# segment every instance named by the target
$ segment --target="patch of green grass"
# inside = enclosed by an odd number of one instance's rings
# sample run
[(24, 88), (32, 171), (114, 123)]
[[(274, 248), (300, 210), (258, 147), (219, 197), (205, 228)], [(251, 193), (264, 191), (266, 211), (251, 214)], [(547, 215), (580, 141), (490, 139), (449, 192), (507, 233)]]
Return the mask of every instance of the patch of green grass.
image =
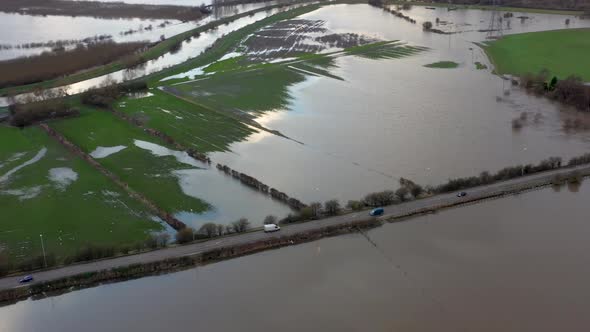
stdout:
[(570, 15), (580, 15), (584, 13), (582, 11), (562, 10), (550, 9), (532, 8), (514, 7), (502, 6), (498, 7), (494, 7), (486, 5), (462, 5), (442, 3), (420, 2), (413, 1), (409, 2), (401, 1), (390, 1), (387, 3), (396, 4), (408, 4), (420, 6), (439, 7), (453, 7), (459, 9), (467, 9), (490, 10), (497, 10), (511, 12), (537, 13), (542, 14)]
[[(48, 151), (39, 161), (22, 168), (0, 183), (0, 209), (1, 213), (0, 234), (0, 247), (6, 247), (10, 256), (15, 262), (41, 254), (39, 233), (44, 235), (46, 251), (61, 257), (75, 253), (76, 249), (87, 244), (108, 246), (129, 245), (145, 240), (149, 232), (164, 230), (163, 226), (151, 220), (151, 214), (138, 202), (121, 190), (108, 179), (81, 159), (73, 155), (39, 128), (33, 127), (21, 129), (0, 126), (0, 176), (31, 159), (45, 147)], [(77, 179), (66, 186), (61, 186), (50, 179), (50, 169), (67, 168), (76, 173)], [(29, 197), (23, 194), (18, 193), (30, 193)]]
[(563, 79), (571, 75), (576, 75), (587, 81), (590, 81), (590, 29), (571, 29), (529, 33), (505, 36), (501, 39), (489, 43), (484, 49), (495, 65), (495, 70), (500, 74), (506, 74), (521, 75), (527, 73), (537, 73), (544, 69), (548, 69), (551, 74)]
[(277, 66), (268, 66), (261, 69), (218, 74), (205, 79), (185, 84), (178, 85), (174, 87), (185, 97), (210, 108), (232, 113), (239, 117), (243, 111), (259, 113), (286, 108), (291, 98), (287, 87), (305, 80), (305, 74), (299, 71), (291, 69), (287, 66)]
[(219, 72), (226, 71), (235, 69), (241, 67), (244, 60), (246, 56), (238, 56), (236, 57), (230, 58), (223, 60), (215, 62), (208, 66), (203, 69), (204, 73)]
[(153, 96), (137, 99), (126, 98), (117, 103), (116, 108), (144, 122), (148, 127), (156, 129), (170, 135), (186, 147), (194, 148), (203, 153), (218, 151), (228, 151), (230, 143), (245, 140), (247, 136), (257, 131), (233, 118), (183, 100), (158, 90), (153, 89)]
[(488, 68), (487, 65), (484, 64), (480, 62), (475, 62), (476, 69), (479, 70), (484, 70)]
[(203, 212), (210, 208), (209, 204), (196, 198), (184, 194), (173, 171), (187, 169), (194, 169), (195, 167), (178, 161), (174, 156), (156, 156), (149, 151), (134, 145), (135, 140), (145, 141), (173, 149), (161, 141), (145, 133), (139, 128), (119, 119), (109, 112), (86, 108), (82, 108), (82, 113), (80, 117), (50, 123), (52, 127), (61, 133), (69, 140), (89, 154), (98, 147), (126, 146), (126, 149), (101, 159), (96, 159), (106, 168), (118, 176), (133, 189), (143, 194), (161, 208), (170, 213), (175, 213), (184, 211)]
[(456, 68), (460, 65), (458, 63), (451, 61), (441, 61), (433, 63), (429, 64), (423, 66), (429, 68), (450, 69)]

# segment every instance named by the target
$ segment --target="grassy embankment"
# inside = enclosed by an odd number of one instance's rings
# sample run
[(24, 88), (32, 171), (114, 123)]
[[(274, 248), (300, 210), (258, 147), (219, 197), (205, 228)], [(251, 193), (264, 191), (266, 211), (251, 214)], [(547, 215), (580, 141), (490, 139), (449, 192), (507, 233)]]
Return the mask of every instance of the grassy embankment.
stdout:
[(500, 11), (532, 13), (543, 14), (568, 15), (579, 15), (583, 14), (583, 11), (569, 10), (549, 9), (535, 8), (519, 7), (515, 7), (503, 6), (495, 7), (484, 5), (461, 5), (445, 3), (422, 2), (414, 1), (407, 2), (405, 1), (394, 1), (396, 0), (387, 2), (390, 4), (397, 4), (401, 5), (404, 4), (408, 4), (420, 6), (437, 7), (451, 7), (459, 9), (466, 9), (489, 10), (495, 9)]
[[(0, 96), (24, 93), (38, 89), (42, 89), (62, 86), (105, 75), (127, 68), (128, 64), (122, 60), (118, 60), (103, 66), (90, 69), (57, 79), (49, 80), (38, 83), (7, 88), (0, 89)], [(211, 29), (244, 17), (246, 17), (258, 12), (281, 7), (285, 5), (275, 5), (253, 10), (217, 20), (188, 31), (178, 34), (158, 43), (144, 52), (137, 55), (143, 62), (155, 59), (169, 52), (180, 43), (189, 38), (205, 32)]]
[(590, 81), (590, 29), (573, 29), (569, 30), (562, 30), (528, 33), (506, 36), (499, 40), (493, 41), (484, 45), (484, 49), (495, 65), (495, 71), (500, 74), (507, 74), (520, 75), (528, 73), (538, 73), (544, 69), (549, 70), (550, 74), (556, 76), (560, 79), (564, 79), (571, 75), (577, 75), (586, 81)]
[[(39, 233), (44, 235), (46, 251), (61, 257), (72, 254), (79, 248), (87, 244), (113, 246), (142, 242), (146, 237), (148, 232), (162, 230), (163, 226), (151, 220), (148, 212), (137, 202), (82, 160), (74, 156), (36, 127), (27, 128), (23, 130), (0, 126), (0, 141), (5, 143), (0, 145), (0, 178), (10, 170), (33, 158), (43, 147), (47, 148), (47, 154), (37, 162), (22, 168), (0, 183), (0, 207), (2, 223), (0, 225), (0, 247), (6, 247), (11, 258), (16, 262), (41, 254)], [(68, 184), (64, 182), (62, 185), (50, 179), (50, 170), (57, 168), (69, 168), (77, 175), (77, 179)], [(17, 160), (13, 160), (18, 153), (24, 154)]]
[(161, 208), (172, 214), (184, 211), (203, 212), (209, 209), (209, 204), (196, 198), (184, 194), (173, 171), (187, 169), (194, 169), (195, 167), (179, 161), (173, 156), (157, 156), (150, 151), (139, 147), (134, 144), (135, 139), (156, 144), (165, 148), (172, 148), (164, 145), (162, 141), (150, 136), (139, 128), (119, 119), (110, 112), (97, 110), (89, 108), (82, 108), (82, 113), (80, 117), (50, 123), (52, 127), (85, 152), (90, 153), (98, 147), (126, 146), (124, 150), (98, 160), (101, 165), (116, 175), (132, 189), (141, 193)]

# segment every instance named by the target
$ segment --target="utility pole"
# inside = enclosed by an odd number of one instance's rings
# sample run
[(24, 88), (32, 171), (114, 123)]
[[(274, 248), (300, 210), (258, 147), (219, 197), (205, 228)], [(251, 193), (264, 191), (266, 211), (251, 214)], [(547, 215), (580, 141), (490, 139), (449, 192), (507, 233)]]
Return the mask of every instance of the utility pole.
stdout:
[(40, 234), (40, 238), (42, 247), (44, 262), (45, 268), (47, 268), (47, 266), (46, 255), (44, 245), (43, 236), (44, 235)]

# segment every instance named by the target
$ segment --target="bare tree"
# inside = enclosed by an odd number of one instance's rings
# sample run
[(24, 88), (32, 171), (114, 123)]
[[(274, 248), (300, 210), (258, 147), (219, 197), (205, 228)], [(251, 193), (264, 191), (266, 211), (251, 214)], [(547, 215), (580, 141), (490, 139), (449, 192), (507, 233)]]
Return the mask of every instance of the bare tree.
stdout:
[(341, 207), (339, 201), (335, 199), (327, 201), (324, 204), (324, 208), (325, 212), (329, 215), (335, 215), (339, 213), (341, 209)]
[(264, 222), (265, 225), (270, 224), (277, 224), (277, 217), (273, 215), (269, 215), (265, 217)]
[(312, 202), (309, 207), (310, 207), (312, 214), (312, 218), (316, 219), (320, 217), (322, 208), (322, 204), (318, 202)]
[(360, 201), (353, 200), (349, 200), (347, 203), (346, 207), (349, 209), (356, 211), (362, 210), (364, 206), (364, 204)]
[(396, 197), (402, 202), (406, 200), (408, 193), (409, 195), (409, 190), (405, 187), (400, 187), (402, 188), (397, 189), (395, 193)]
[(232, 223), (233, 229), (234, 231), (238, 233), (242, 233), (247, 231), (250, 225), (250, 223), (247, 218), (240, 218), (240, 219)]
[(216, 224), (217, 234), (219, 236), (225, 235), (224, 234), (226, 227), (223, 225), (222, 224), (218, 224), (217, 226)]
[(204, 224), (200, 227), (198, 232), (199, 234), (203, 234), (209, 238), (211, 238), (217, 236), (217, 225), (213, 223), (209, 222)]

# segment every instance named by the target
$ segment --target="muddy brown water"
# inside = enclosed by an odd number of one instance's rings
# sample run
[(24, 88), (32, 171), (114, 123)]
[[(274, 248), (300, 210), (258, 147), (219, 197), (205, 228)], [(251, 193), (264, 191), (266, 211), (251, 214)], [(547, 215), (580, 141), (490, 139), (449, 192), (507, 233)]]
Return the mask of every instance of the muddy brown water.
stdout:
[[(367, 5), (337, 5), (322, 8), (300, 18), (325, 21), (325, 27), (338, 33), (352, 32), (387, 40), (400, 40), (409, 44), (430, 47), (430, 51), (406, 58), (379, 61), (348, 56), (336, 58), (337, 69), (329, 71), (345, 80), (341, 81), (326, 77), (308, 77), (304, 82), (288, 87), (291, 103), (284, 109), (267, 113), (257, 119), (261, 124), (305, 144), (301, 145), (264, 133), (251, 136), (250, 140), (233, 144), (230, 148), (233, 153), (214, 153), (211, 158), (252, 175), (273, 186), (288, 189), (289, 193), (308, 201), (337, 198), (343, 201), (360, 198), (368, 192), (396, 188), (399, 177), (410, 178), (422, 184), (436, 185), (450, 178), (477, 175), (483, 171), (496, 171), (505, 166), (537, 162), (553, 155), (567, 158), (588, 152), (589, 131), (563, 131), (564, 121), (574, 114), (561, 106), (527, 94), (486, 70), (477, 70), (474, 63), (478, 61), (491, 66), (485, 55), (473, 42), (485, 41), (486, 33), (476, 31), (488, 25), (491, 12), (475, 10), (447, 11), (415, 7), (407, 13), (419, 21), (415, 25)], [(565, 15), (526, 14), (532, 17), (522, 24), (514, 19), (508, 33), (564, 28)], [(443, 35), (424, 32), (420, 22), (434, 19), (456, 22), (445, 29), (465, 31), (459, 34)], [(431, 69), (423, 66), (440, 60), (450, 60), (459, 63), (458, 69)], [(510, 122), (524, 112), (528, 115), (527, 125), (522, 130), (514, 131)], [(572, 27), (590, 26), (590, 20), (573, 19)]]
[(587, 238), (590, 233), (587, 203), (590, 187), (586, 182), (575, 193), (564, 187), (558, 192), (550, 188), (450, 210), (380, 227), (366, 233), (378, 249), (360, 234), (347, 235), (248, 256), (172, 274), (107, 285), (35, 301), (28, 300), (0, 309), (0, 331), (154, 331), (183, 329), (192, 326), (204, 331), (395, 331), (586, 331), (590, 323), (590, 290), (587, 286), (590, 270)]

